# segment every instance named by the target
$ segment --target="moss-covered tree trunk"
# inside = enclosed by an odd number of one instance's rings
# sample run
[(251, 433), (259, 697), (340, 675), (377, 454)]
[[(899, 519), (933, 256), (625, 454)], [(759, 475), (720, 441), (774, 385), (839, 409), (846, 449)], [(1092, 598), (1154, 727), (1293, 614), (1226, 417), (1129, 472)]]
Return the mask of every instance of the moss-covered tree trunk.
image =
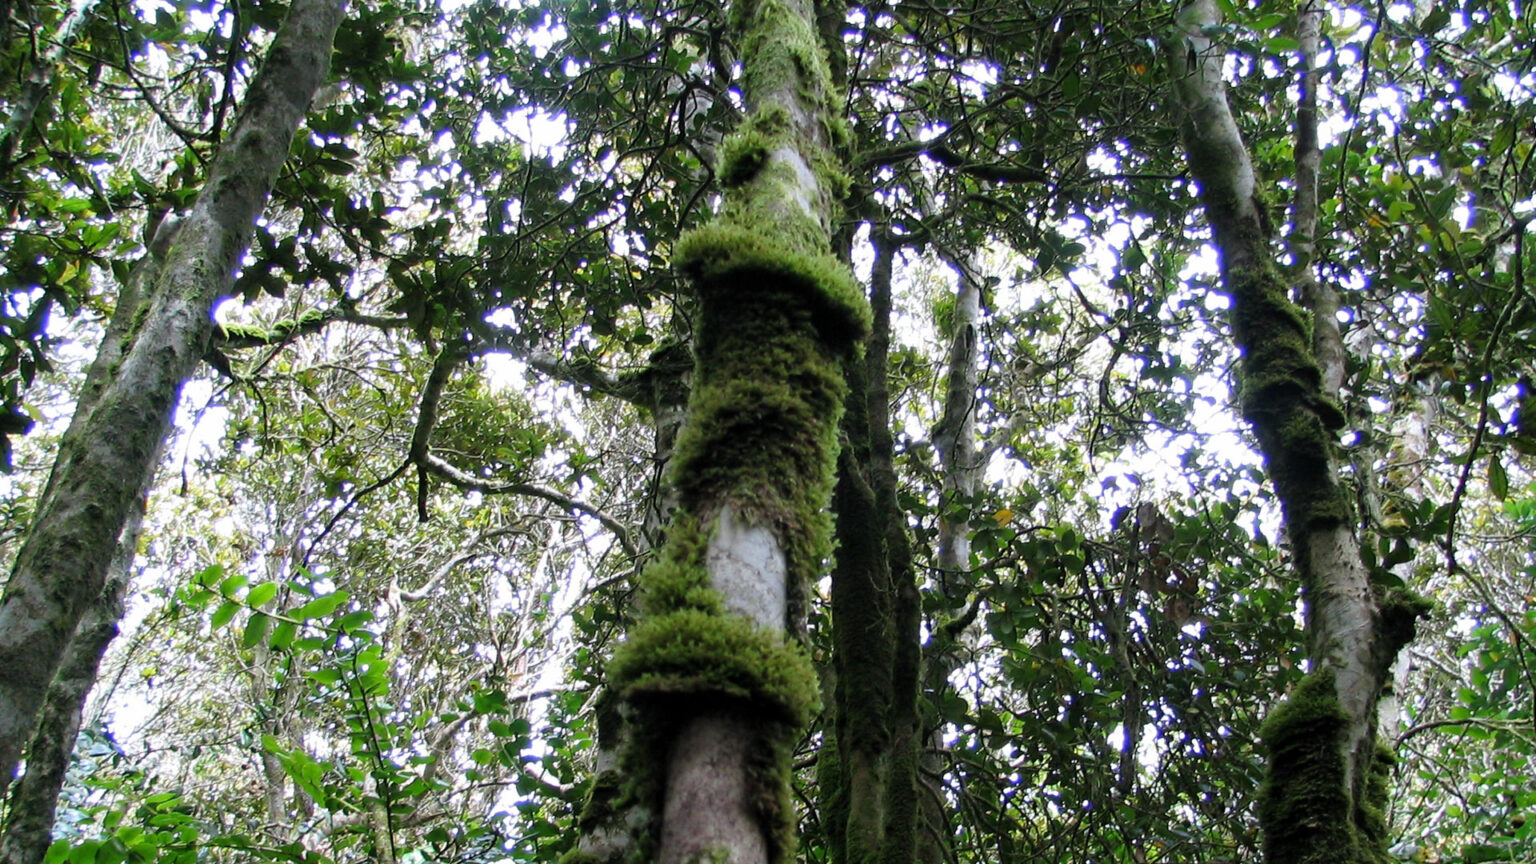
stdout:
[[(1414, 619), (1424, 610), (1412, 599), (1378, 597), (1363, 563), (1346, 495), (1337, 477), (1335, 433), (1346, 422), (1324, 377), (1310, 321), (1290, 299), (1290, 288), (1275, 264), (1267, 215), (1258, 199), (1254, 169), (1228, 106), (1222, 74), (1223, 56), (1207, 35), (1220, 21), (1213, 0), (1194, 0), (1180, 11), (1177, 37), (1167, 45), (1189, 161), (1220, 257), (1221, 279), (1231, 299), (1232, 334), (1242, 356), (1239, 368), (1239, 405), (1255, 434), (1277, 493), (1307, 603), (1310, 675), (1264, 724), (1269, 763), (1259, 811), (1267, 858), (1271, 863), (1381, 861), (1386, 855), (1381, 810), (1386, 792), (1380, 781), (1392, 757), (1375, 746), (1376, 704), (1391, 661), (1412, 635)], [(1315, 229), (1302, 219), (1304, 247), (1309, 249)], [(1335, 367), (1326, 338), (1322, 360)]]
[(181, 387), (204, 354), (212, 326), (211, 309), (230, 290), (237, 265), (299, 125), (327, 71), (334, 33), (344, 14), (342, 0), (295, 0), (246, 96), (240, 116), (214, 162), (201, 195), (179, 227), (141, 316), (125, 338), (122, 356), (87, 416), (77, 419), (61, 444), (47, 488), (38, 502), (34, 522), (17, 558), (0, 607), (0, 779), (10, 780), (45, 695), (83, 613), (100, 595), (124, 525), (151, 481)]
[(807, 0), (743, 0), (731, 6), (731, 27), (740, 48), (748, 120), (722, 144), (720, 176), (727, 189), (723, 211), (712, 223), (678, 241), (674, 263), (694, 284), (700, 304), (694, 385), (672, 472), (680, 503), (658, 561), (642, 576), (642, 620), (612, 660), (609, 678), (633, 709), (634, 727), (626, 757), (629, 793), (651, 816), (641, 838), (641, 856), (663, 862), (777, 862), (790, 860), (794, 844), (795, 813), (789, 790), (792, 751), (819, 702), (814, 670), (799, 643), (808, 588), (819, 578), (831, 543), (827, 516), (845, 388), (841, 365), (868, 327), (868, 309), (847, 268), (831, 254), (831, 233), (846, 186), (833, 150), (844, 138), (835, 94)]
[(923, 744), (917, 698), (920, 662), (919, 603), (906, 524), (897, 503), (894, 458), (886, 386), (890, 321), (890, 296), (894, 243), (878, 226), (875, 231), (871, 294), (874, 327), (865, 355), (848, 363), (849, 397), (834, 505), (838, 545), (832, 577), (833, 700), (820, 757), (821, 816), (833, 862), (912, 862), (921, 836), (918, 766)]

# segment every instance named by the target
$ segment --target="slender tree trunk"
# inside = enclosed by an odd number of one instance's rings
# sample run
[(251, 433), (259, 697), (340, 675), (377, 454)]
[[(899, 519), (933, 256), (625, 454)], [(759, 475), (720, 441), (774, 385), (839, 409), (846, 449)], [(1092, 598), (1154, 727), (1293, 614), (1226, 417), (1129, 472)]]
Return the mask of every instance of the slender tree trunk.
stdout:
[(32, 528), (19, 553), (0, 608), (0, 778), (12, 777), (45, 694), (82, 614), (101, 592), (123, 527), (150, 483), (182, 385), (204, 353), (211, 330), (213, 306), (230, 291), (236, 267), (309, 102), (326, 75), (333, 37), (344, 11), (341, 0), (296, 0), (251, 86), (234, 129), (212, 166), (202, 194), (181, 225), (142, 317), (127, 336), (121, 362), (87, 417), (62, 441), (46, 494), (39, 500)]
[(95, 683), (101, 659), (117, 632), (130, 579), (133, 554), (142, 523), (143, 509), (142, 502), (129, 517), (110, 576), (99, 600), (81, 620), (65, 657), (47, 693), (34, 734), (28, 746), (28, 769), (12, 788), (0, 854), (2, 864), (41, 864), (52, 841), (58, 799), (81, 725), (85, 701)]
[[(4, 838), (0, 843), (0, 862), (7, 864), (35, 864), (42, 861), (50, 844), (59, 794), (80, 726), (85, 700), (94, 685), (102, 656), (117, 633), (145, 508), (143, 496), (131, 506), (102, 595), (81, 619), (64, 658), (48, 690), (33, 737), (28, 745), (28, 770), (11, 791)], [(174, 223), (162, 222), (150, 238), (148, 254), (132, 267), (119, 292), (117, 306), (103, 333), (98, 352), (87, 372), (76, 400), (76, 411), (64, 438), (78, 437), (87, 417), (101, 398), (122, 355), (148, 291), (152, 288), (178, 227)]]
[[(1381, 809), (1386, 789), (1370, 780), (1391, 757), (1377, 752), (1375, 738), (1376, 703), (1392, 659), (1410, 638), (1423, 605), (1414, 598), (1392, 597), (1385, 603), (1373, 592), (1353, 529), (1348, 503), (1337, 476), (1334, 435), (1345, 420), (1332, 395), (1343, 362), (1326, 333), (1335, 318), (1322, 307), (1316, 329), (1295, 306), (1273, 260), (1268, 217), (1256, 196), (1255, 173), (1226, 101), (1222, 55), (1207, 35), (1220, 21), (1213, 0), (1194, 0), (1179, 12), (1180, 39), (1168, 46), (1189, 161), (1219, 251), (1222, 282), (1232, 301), (1232, 334), (1243, 356), (1239, 368), (1241, 409), (1253, 428), (1277, 492), (1307, 601), (1311, 674), (1265, 724), (1264, 734), (1270, 757), (1260, 810), (1267, 859), (1275, 864), (1320, 861), (1379, 861), (1385, 854)], [(1297, 248), (1310, 250), (1313, 234), (1300, 235)]]
[(721, 216), (677, 243), (676, 264), (693, 282), (701, 299), (694, 384), (687, 421), (678, 442), (674, 474), (680, 504), (659, 559), (643, 575), (643, 620), (612, 660), (610, 678), (634, 708), (636, 730), (626, 756), (631, 796), (645, 802), (652, 817), (640, 854), (658, 862), (783, 862), (793, 855), (795, 818), (789, 787), (792, 751), (819, 700), (814, 671), (797, 641), (804, 626), (806, 597), (830, 549), (826, 512), (836, 455), (836, 432), (845, 390), (840, 363), (868, 328), (868, 311), (849, 271), (831, 253), (831, 231), (845, 183), (831, 149), (844, 130), (806, 0), (749, 0), (733, 4), (729, 15), (741, 52), (748, 120), (722, 144), (721, 178), (729, 188)]
[[(980, 353), (981, 283), (976, 260), (952, 262), (958, 275), (941, 417), (932, 435), (942, 471), (941, 482), (942, 502), (936, 556), (940, 591), (948, 600), (952, 618), (939, 628), (929, 646), (924, 673), (924, 690), (933, 701), (941, 698), (958, 663), (957, 649), (974, 623), (974, 611), (965, 610), (973, 589), (969, 519), (950, 519), (945, 512), (950, 505), (963, 504), (969, 509), (980, 488), (985, 460), (976, 437)], [(921, 864), (935, 864), (946, 859), (949, 818), (943, 803), (943, 791), (937, 779), (948, 769), (942, 756), (941, 730), (931, 732), (922, 756), (923, 836), (918, 846)]]

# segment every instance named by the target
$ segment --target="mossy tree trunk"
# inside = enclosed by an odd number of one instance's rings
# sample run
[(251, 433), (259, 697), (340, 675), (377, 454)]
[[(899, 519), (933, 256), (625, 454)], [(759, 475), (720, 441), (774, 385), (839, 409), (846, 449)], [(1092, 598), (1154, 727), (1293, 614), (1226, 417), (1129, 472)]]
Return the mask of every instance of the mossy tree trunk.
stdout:
[[(1334, 435), (1346, 421), (1334, 398), (1339, 379), (1324, 373), (1343, 369), (1328, 334), (1333, 310), (1321, 304), (1317, 313), (1328, 318), (1316, 332), (1297, 305), (1275, 262), (1267, 213), (1258, 198), (1253, 166), (1228, 106), (1222, 74), (1223, 56), (1206, 34), (1220, 22), (1213, 0), (1195, 0), (1180, 10), (1177, 37), (1167, 45), (1188, 156), (1220, 257), (1221, 279), (1231, 299), (1232, 334), (1242, 356), (1239, 368), (1239, 405), (1255, 434), (1277, 493), (1307, 602), (1310, 675), (1268, 720), (1263, 731), (1270, 759), (1259, 811), (1267, 858), (1272, 863), (1378, 861), (1386, 856), (1381, 811), (1385, 789), (1380, 781), (1391, 756), (1378, 750), (1375, 733), (1376, 704), (1393, 658), (1410, 638), (1422, 605), (1410, 598), (1382, 598), (1374, 591), (1361, 556), (1347, 499), (1338, 477)], [(1308, 254), (1315, 237), (1315, 217), (1293, 220), (1305, 232), (1292, 246)], [(1299, 180), (1313, 184), (1297, 200), (1315, 202), (1315, 168), (1302, 161)], [(1305, 260), (1300, 287), (1315, 286)], [(1315, 124), (1315, 96), (1301, 122)], [(1303, 136), (1297, 158), (1312, 158)], [(1309, 76), (1301, 82), (1304, 94), (1314, 85)]]
[(78, 418), (61, 443), (46, 491), (37, 503), (35, 520), (17, 558), (0, 607), (0, 779), (12, 777), (50, 684), (84, 612), (100, 597), (122, 530), (150, 484), (181, 388), (203, 356), (212, 331), (212, 307), (229, 292), (237, 265), (297, 129), (327, 71), (334, 34), (344, 14), (342, 0), (295, 0), (246, 96), (239, 119), (211, 167), (202, 194), (179, 227), (142, 312), (125, 338), (121, 358), (86, 416)]
[[(86, 696), (94, 685), (102, 656), (118, 630), (146, 502), (142, 496), (135, 500), (127, 516), (103, 592), (83, 615), (45, 697), (32, 738), (27, 746), (28, 770), (10, 791), (4, 837), (0, 842), (0, 861), (4, 864), (35, 864), (42, 861), (52, 840), (58, 797), (79, 730)], [(177, 226), (164, 222), (156, 228), (148, 253), (131, 267), (119, 290), (116, 306), (77, 396), (74, 415), (64, 439), (76, 438), (110, 381), (121, 360), (141, 307), (158, 276)]]
[[(1316, 235), (1316, 104), (1311, 75), (1304, 75), (1298, 156), (1299, 206), (1292, 243), (1301, 265), (1297, 287), (1315, 301), (1320, 326), (1314, 327), (1290, 297), (1290, 286), (1276, 268), (1264, 204), (1258, 199), (1253, 165), (1227, 103), (1222, 54), (1206, 35), (1221, 21), (1213, 0), (1194, 0), (1179, 11), (1178, 38), (1167, 45), (1189, 161), (1221, 260), (1221, 279), (1232, 301), (1232, 335), (1243, 356), (1238, 370), (1241, 408), (1255, 435), (1276, 490), (1306, 597), (1310, 676), (1263, 725), (1270, 762), (1259, 809), (1267, 859), (1274, 864), (1302, 862), (1380, 861), (1385, 858), (1384, 779), (1393, 755), (1376, 747), (1376, 703), (1394, 655), (1409, 641), (1422, 606), (1408, 598), (1383, 598), (1372, 590), (1336, 465), (1335, 433), (1345, 422), (1335, 397), (1342, 369), (1333, 305), (1310, 274), (1310, 250)], [(1303, 36), (1316, 21), (1303, 9)]]
[(848, 364), (849, 397), (834, 505), (838, 545), (832, 577), (833, 703), (820, 756), (821, 816), (834, 862), (913, 862), (923, 838), (918, 767), (924, 742), (918, 704), (920, 657), (920, 607), (907, 527), (897, 503), (894, 449), (888, 413), (887, 371), (894, 241), (878, 226), (872, 236), (875, 256), (870, 291), (874, 325), (865, 356)]
[(659, 558), (642, 576), (642, 620), (610, 663), (610, 680), (633, 709), (634, 727), (626, 755), (628, 795), (652, 815), (640, 839), (642, 857), (663, 862), (784, 862), (793, 855), (795, 816), (789, 790), (792, 751), (819, 702), (815, 674), (800, 644), (808, 588), (819, 577), (831, 543), (827, 514), (844, 396), (843, 363), (868, 328), (868, 308), (846, 265), (831, 254), (832, 228), (847, 186), (833, 151), (846, 137), (808, 0), (741, 0), (730, 8), (731, 28), (740, 46), (748, 120), (722, 144), (720, 175), (727, 188), (724, 209), (714, 222), (678, 241), (674, 262), (696, 287), (700, 305), (694, 385), (672, 472), (680, 503)]

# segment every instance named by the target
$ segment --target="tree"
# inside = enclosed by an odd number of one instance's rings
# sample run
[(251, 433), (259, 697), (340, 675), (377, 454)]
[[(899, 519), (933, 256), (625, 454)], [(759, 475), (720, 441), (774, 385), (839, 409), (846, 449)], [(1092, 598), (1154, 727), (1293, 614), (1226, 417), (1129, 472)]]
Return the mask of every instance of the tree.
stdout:
[[(1401, 767), (1372, 752), (1350, 783), (1328, 783), (1331, 855), (1521, 861), (1528, 844), (1529, 615), (1528, 304), (1529, 28), (1506, 4), (1275, 9), (1227, 3), (1225, 23), (1194, 27), (1203, 106), (1219, 90), (1263, 200), (1238, 191), (1239, 230), (1221, 217), (1220, 180), (1178, 148), (1186, 110), (1165, 67), (1190, 62), (1170, 9), (1153, 4), (796, 4), (488, 2), (447, 9), (373, 0), (336, 39), (334, 70), (282, 172), (209, 346), (210, 372), (190, 377), (168, 474), (147, 508), (125, 637), (108, 654), (59, 793), (52, 859), (391, 861), (578, 861), (695, 856), (889, 862), (1262, 860), (1259, 817), (1284, 829), (1263, 779), (1297, 765), (1259, 743), (1299, 706), (1404, 751)], [(215, 0), (193, 13), (107, 6), (72, 45), (8, 175), (7, 327), (37, 374), (0, 367), (17, 407), (43, 421), (82, 374), (67, 343), (121, 302), (94, 234), (112, 213), (124, 254), (134, 251), (138, 209), (184, 206), (255, 48), (282, 7)], [(1324, 607), (1368, 618), (1409, 587), (1437, 601), (1435, 616), (1392, 677), (1399, 707), (1362, 726), (1329, 710), (1325, 666), (1375, 685), (1329, 639), (1381, 664), (1391, 640), (1335, 638)], [(16, 443), (13, 482), (0, 485), (0, 543), (19, 537), (56, 429), (45, 422)], [(101, 104), (160, 149), (114, 145), (74, 115)], [(32, 2), (11, 20), (13, 32), (55, 34), (64, 11)], [(1356, 578), (1351, 603), (1318, 603), (1319, 586), (1343, 572)], [(45, 294), (65, 313), (40, 331), (27, 320)], [(1239, 291), (1233, 247), (1269, 289)], [(11, 47), (0, 58), (27, 81), (34, 56)], [(1318, 568), (1325, 547), (1351, 567)]]
[(701, 306), (694, 385), (673, 471), (681, 502), (658, 561), (643, 577), (646, 616), (616, 655), (609, 673), (635, 711), (639, 728), (630, 742), (630, 781), (654, 823), (645, 854), (661, 861), (788, 861), (794, 846), (794, 816), (788, 788), (793, 748), (818, 701), (814, 672), (795, 642), (802, 628), (808, 593), (829, 548), (824, 510), (830, 493), (844, 387), (840, 362), (868, 327), (866, 306), (845, 267), (831, 255), (831, 230), (845, 182), (832, 148), (846, 143), (812, 8), (806, 3), (768, 1), (733, 5), (731, 20), (741, 46), (747, 119), (722, 145), (720, 177), (729, 190), (721, 216), (678, 242), (676, 266), (696, 283)]
[(291, 11), (210, 174), (204, 191), (182, 222), (157, 228), (174, 233), (150, 292), (142, 298), (122, 342), (120, 362), (99, 369), (105, 379), (89, 383), (88, 413), (61, 443), (55, 470), (36, 508), (38, 514), (18, 555), (0, 607), (0, 745), (0, 776), (12, 777), (46, 692), (80, 618), (101, 592), (124, 525), (151, 482), (182, 383), (202, 359), (211, 330), (213, 305), (228, 293), (251, 229), (288, 154), (291, 139), (326, 74), (332, 39), (342, 16), (341, 3), (301, 3)]

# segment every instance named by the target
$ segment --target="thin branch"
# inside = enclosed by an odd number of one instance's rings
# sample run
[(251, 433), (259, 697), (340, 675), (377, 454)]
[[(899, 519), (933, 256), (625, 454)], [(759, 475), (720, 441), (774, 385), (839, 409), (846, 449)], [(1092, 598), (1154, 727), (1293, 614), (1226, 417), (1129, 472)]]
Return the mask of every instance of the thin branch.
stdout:
[(527, 482), (496, 482), (483, 480), (459, 469), (434, 454), (427, 453), (418, 465), (432, 475), (458, 488), (487, 495), (513, 494), (539, 498), (569, 511), (576, 511), (592, 517), (614, 534), (621, 547), (632, 557), (638, 557), (639, 551), (623, 524), (595, 506), (550, 488)]

